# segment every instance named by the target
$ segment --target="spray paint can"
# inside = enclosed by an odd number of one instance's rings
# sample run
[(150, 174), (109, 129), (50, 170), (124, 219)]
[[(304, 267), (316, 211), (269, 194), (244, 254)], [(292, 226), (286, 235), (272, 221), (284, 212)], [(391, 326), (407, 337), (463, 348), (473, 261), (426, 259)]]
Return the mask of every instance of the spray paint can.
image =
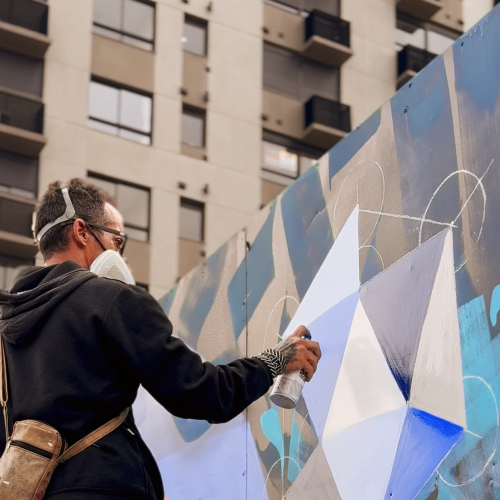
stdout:
[[(273, 403), (278, 406), (287, 409), (294, 409), (299, 400), (306, 380), (306, 374), (301, 370), (288, 374), (280, 375), (276, 380), (275, 384), (271, 393), (270, 398)], [(311, 340), (311, 333), (307, 330), (305, 334), (301, 337), (302, 339)]]

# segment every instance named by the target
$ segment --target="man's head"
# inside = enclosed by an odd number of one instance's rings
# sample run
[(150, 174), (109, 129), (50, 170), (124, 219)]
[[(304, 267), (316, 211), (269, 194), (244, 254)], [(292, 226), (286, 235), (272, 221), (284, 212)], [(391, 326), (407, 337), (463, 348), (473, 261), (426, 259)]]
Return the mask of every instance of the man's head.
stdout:
[(38, 235), (46, 225), (53, 222), (65, 213), (67, 206), (61, 189), (65, 187), (75, 210), (74, 221), (68, 221), (63, 224), (54, 226), (47, 231), (40, 240), (40, 249), (46, 265), (56, 264), (68, 260), (74, 260), (83, 267), (88, 269), (94, 260), (106, 249), (119, 250), (124, 241), (123, 237), (98, 228), (100, 226), (116, 231), (122, 231), (123, 225), (121, 215), (116, 209), (106, 203), (101, 191), (94, 186), (79, 179), (73, 179), (63, 185), (59, 182), (55, 182), (49, 185), (47, 190), (41, 199), (36, 210), (34, 233)]

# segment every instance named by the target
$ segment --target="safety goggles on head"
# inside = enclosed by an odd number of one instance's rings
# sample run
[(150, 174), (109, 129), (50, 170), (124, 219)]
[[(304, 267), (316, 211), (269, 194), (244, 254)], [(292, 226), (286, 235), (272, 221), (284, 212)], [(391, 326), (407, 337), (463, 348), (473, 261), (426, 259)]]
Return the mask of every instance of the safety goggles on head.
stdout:
[[(67, 187), (61, 190), (66, 204), (66, 211), (54, 221), (45, 225), (35, 237), (35, 243), (40, 243), (42, 237), (52, 228), (58, 225), (62, 227), (73, 224), (79, 218), (77, 215), (69, 195)], [(92, 228), (98, 229), (120, 237), (114, 240), (118, 251), (122, 256), (127, 239), (126, 233), (104, 226), (97, 224), (88, 222), (81, 219), (84, 222), (103, 250), (106, 251), (107, 249), (102, 242), (96, 233)]]

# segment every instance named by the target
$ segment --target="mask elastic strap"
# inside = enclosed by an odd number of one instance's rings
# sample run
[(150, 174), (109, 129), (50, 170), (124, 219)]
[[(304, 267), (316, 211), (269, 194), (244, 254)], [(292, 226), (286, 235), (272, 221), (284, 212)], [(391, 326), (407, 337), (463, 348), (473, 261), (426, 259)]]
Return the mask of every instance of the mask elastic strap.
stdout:
[(36, 242), (40, 243), (41, 238), (53, 227), (74, 218), (76, 212), (71, 200), (68, 192), (68, 188), (62, 188), (61, 191), (63, 195), (64, 200), (66, 204), (66, 209), (64, 213), (54, 221), (44, 226), (36, 236)]

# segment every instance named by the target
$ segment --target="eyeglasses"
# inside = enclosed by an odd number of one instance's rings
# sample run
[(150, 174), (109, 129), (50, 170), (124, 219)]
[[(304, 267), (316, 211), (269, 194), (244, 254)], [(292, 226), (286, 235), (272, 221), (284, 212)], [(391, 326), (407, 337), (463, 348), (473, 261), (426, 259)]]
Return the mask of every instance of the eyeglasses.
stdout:
[[(86, 225), (96, 240), (104, 251), (108, 250), (104, 245), (101, 240), (96, 233), (92, 228), (95, 228), (115, 235), (121, 237), (114, 240), (118, 251), (122, 256), (128, 237), (126, 233), (104, 226), (98, 224), (86, 222), (81, 219)], [(77, 219), (71, 219), (62, 223), (61, 222), (61, 227), (74, 224)]]

